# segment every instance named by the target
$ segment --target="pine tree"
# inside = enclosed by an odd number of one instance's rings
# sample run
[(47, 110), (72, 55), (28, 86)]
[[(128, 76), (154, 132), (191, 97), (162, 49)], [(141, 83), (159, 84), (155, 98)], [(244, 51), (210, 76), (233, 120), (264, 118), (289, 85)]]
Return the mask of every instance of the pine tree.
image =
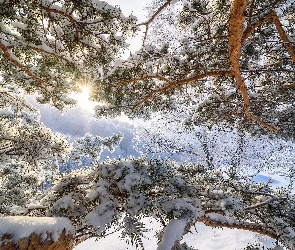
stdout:
[[(50, 102), (60, 108), (73, 102), (65, 94), (76, 88), (78, 79), (91, 75), (93, 87), (92, 99), (100, 101), (104, 100), (108, 104), (97, 107), (97, 115), (107, 114), (113, 115), (123, 111), (131, 116), (147, 116), (155, 110), (172, 109), (177, 102), (191, 107), (191, 122), (197, 124), (213, 124), (225, 122), (245, 130), (250, 130), (253, 134), (273, 131), (282, 136), (294, 137), (294, 66), (295, 54), (292, 40), (294, 36), (294, 2), (285, 0), (252, 1), (242, 0), (225, 1), (219, 0), (200, 0), (180, 1), (183, 7), (171, 8), (172, 1), (155, 1), (150, 19), (137, 26), (135, 16), (124, 17), (118, 8), (101, 1), (64, 1), (58, 4), (53, 1), (2, 1), (1, 12), (1, 70), (5, 82), (14, 81), (29, 92), (39, 92), (39, 102)], [(122, 48), (126, 48), (125, 39), (143, 25), (146, 29), (142, 49), (125, 60), (116, 60), (115, 56)], [(164, 34), (164, 39), (159, 38), (157, 31), (159, 23), (167, 30)], [(174, 34), (169, 37), (165, 37), (169, 32)]]
[(70, 219), (77, 230), (76, 239), (80, 240), (89, 237), (102, 237), (110, 231), (123, 229), (123, 237), (129, 237), (129, 241), (141, 249), (143, 248), (142, 239), (146, 230), (144, 224), (140, 222), (141, 218), (148, 217), (154, 218), (162, 224), (163, 230), (158, 249), (171, 249), (195, 223), (200, 222), (212, 227), (224, 227), (241, 229), (261, 233), (277, 240), (289, 249), (293, 249), (295, 245), (294, 236), (295, 197), (286, 189), (273, 190), (270, 184), (255, 183), (235, 172), (218, 170), (211, 170), (201, 165), (182, 165), (158, 160), (128, 159), (108, 161), (103, 163), (95, 162), (93, 168), (76, 170), (59, 178), (46, 196), (41, 200), (40, 205), (47, 208), (40, 214), (47, 216), (64, 216)]
[(0, 49), (1, 53), (0, 64), (3, 81), (8, 84), (12, 82), (24, 89), (29, 93), (38, 93), (38, 100), (42, 103), (50, 103), (61, 110), (65, 104), (73, 104), (73, 100), (68, 98), (67, 94), (78, 88), (79, 82), (90, 76), (98, 80), (118, 53), (127, 46), (125, 42), (127, 36), (132, 34), (137, 30), (135, 16), (125, 17), (118, 7), (114, 7), (105, 2), (84, 0), (80, 1), (71, 0), (61, 1), (50, 1), (32, 0), (26, 1), (18, 0), (14, 1), (4, 0), (1, 3), (0, 18)]
[[(161, 110), (171, 111), (182, 105), (191, 110), (185, 124), (225, 125), (255, 134), (266, 133), (293, 139), (295, 134), (294, 91), (294, 67), (295, 53), (292, 40), (294, 36), (295, 6), (294, 1), (282, 0), (193, 0), (171, 1), (157, 0), (150, 6), (151, 16), (146, 22), (138, 24), (135, 16), (124, 17), (119, 8), (98, 0), (66, 0), (62, 1), (46, 0), (0, 0), (0, 70), (1, 74), (0, 97), (0, 187), (8, 192), (0, 195), (0, 215), (61, 216), (69, 218), (77, 230), (75, 236), (77, 240), (92, 236), (104, 236), (111, 226), (123, 229), (123, 236), (130, 236), (130, 242), (141, 248), (144, 225), (137, 221), (141, 218), (150, 216), (158, 219), (164, 227), (163, 232), (159, 234), (159, 248), (188, 249), (179, 243), (182, 236), (198, 221), (207, 225), (243, 229), (264, 234), (276, 239), (290, 249), (295, 248), (295, 196), (287, 189), (272, 190), (270, 183), (257, 184), (233, 171), (227, 172), (198, 164), (194, 165), (177, 164), (158, 160), (129, 159), (99, 162), (99, 157), (103, 147), (111, 148), (120, 142), (121, 134), (105, 139), (88, 135), (77, 141), (73, 151), (64, 137), (49, 130), (34, 115), (34, 111), (17, 92), (21, 91), (37, 94), (39, 102), (51, 104), (60, 109), (75, 102), (67, 96), (72, 91), (76, 91), (85, 79), (91, 79), (92, 90), (91, 98), (102, 103), (96, 107), (96, 116), (106, 115), (115, 116), (123, 112), (132, 117), (149, 118), (153, 112)], [(68, 156), (76, 161), (81, 157), (89, 157), (92, 165), (86, 169), (78, 169), (62, 174), (45, 190), (46, 179), (39, 177), (51, 177), (59, 160), (66, 160)], [(140, 51), (134, 53), (125, 61), (118, 56), (126, 47), (126, 38), (133, 35), (141, 27), (146, 28)], [(158, 24), (163, 26), (164, 39), (159, 36)], [(177, 232), (171, 240), (170, 231)], [(38, 170), (46, 174), (41, 176)], [(7, 194), (14, 199), (9, 200)]]
[(30, 105), (17, 88), (12, 85), (8, 87), (0, 85), (0, 181), (1, 190), (0, 197), (0, 215), (21, 214), (26, 214), (30, 209), (28, 206), (33, 203), (46, 187), (59, 172), (58, 166), (58, 162), (65, 160), (70, 151), (70, 146), (66, 137), (58, 133), (54, 133), (40, 122), (40, 118), (36, 109)]
[(182, 7), (178, 5), (173, 9), (170, 5), (172, 1), (155, 1), (153, 8), (156, 8), (148, 21), (142, 24), (146, 29), (146, 35), (142, 49), (117, 66), (103, 79), (104, 97), (112, 106), (98, 107), (97, 115), (124, 111), (132, 116), (140, 116), (147, 117), (153, 111), (174, 109), (176, 104), (183, 104), (191, 109), (189, 122), (193, 124), (204, 124), (211, 125), (225, 123), (255, 134), (260, 133), (275, 133), (280, 136), (294, 137), (294, 69), (295, 51), (293, 42), (294, 38), (294, 11), (295, 5), (293, 1), (273, 0), (255, 0), (251, 1), (243, 0), (224, 1), (218, 0), (192, 0), (181, 1)]

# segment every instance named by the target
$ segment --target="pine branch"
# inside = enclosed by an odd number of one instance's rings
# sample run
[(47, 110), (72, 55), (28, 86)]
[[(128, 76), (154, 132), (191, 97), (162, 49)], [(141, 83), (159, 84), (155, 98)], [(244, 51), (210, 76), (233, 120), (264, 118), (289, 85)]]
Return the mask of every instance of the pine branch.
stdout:
[(240, 229), (265, 235), (269, 237), (277, 240), (279, 237), (272, 229), (263, 224), (248, 223), (244, 222), (236, 221), (227, 222), (227, 218), (225, 216), (223, 221), (221, 214), (220, 216), (220, 220), (216, 220), (212, 219), (207, 215), (197, 219), (197, 222), (201, 222), (205, 224), (207, 226), (214, 227), (212, 228), (218, 227), (234, 229)]
[(133, 106), (133, 111), (135, 110), (144, 103), (148, 101), (150, 99), (156, 94), (158, 93), (165, 92), (169, 91), (174, 88), (182, 85), (200, 80), (208, 77), (217, 76), (221, 76), (230, 75), (230, 72), (228, 71), (218, 71), (214, 72), (208, 72), (204, 74), (201, 74), (197, 76), (189, 78), (186, 78), (178, 81), (172, 82), (168, 82), (170, 83), (166, 86), (162, 88), (155, 90), (154, 90), (149, 94), (142, 100)]
[(12, 54), (9, 48), (2, 43), (2, 41), (0, 41), (0, 48), (3, 52), (6, 58), (14, 65), (18, 68), (20, 69), (25, 73), (31, 78), (34, 80), (35, 80), (40, 83), (41, 83), (42, 87), (45, 89), (48, 94), (52, 96), (52, 92), (51, 94), (49, 90), (48, 91), (48, 87), (49, 87), (45, 81), (35, 75), (30, 71), (23, 65), (20, 63), (14, 55), (15, 54)]
[(173, 1), (171, 0), (167, 0), (163, 5), (159, 7), (157, 11), (146, 21), (137, 25), (138, 26), (145, 26), (146, 28), (145, 33), (144, 31), (144, 36), (142, 44), (142, 51), (144, 48), (145, 42), (147, 38), (148, 31), (150, 23), (152, 23), (155, 18)]
[(250, 19), (246, 28), (243, 33), (242, 44), (248, 39), (255, 30), (263, 24), (267, 22), (272, 21), (272, 17), (273, 13), (272, 12), (274, 8), (276, 8), (281, 1), (282, 0), (277, 0), (273, 5), (271, 8), (270, 12), (269, 12), (261, 18), (256, 22), (252, 24), (251, 25), (251, 20), (253, 9), (255, 4), (255, 0), (253, 0), (250, 7)]
[(271, 12), (272, 21), (274, 22), (274, 23), (279, 34), (279, 35), (283, 42), (285, 47), (287, 50), (292, 59), (292, 60), (295, 64), (295, 52), (286, 33), (277, 15), (273, 9)]
[(229, 58), (232, 74), (236, 81), (237, 87), (241, 93), (244, 104), (244, 112), (247, 117), (253, 121), (261, 125), (274, 132), (278, 132), (278, 129), (264, 122), (252, 115), (249, 109), (251, 105), (246, 85), (241, 75), (239, 60), (240, 60), (243, 35), (243, 27), (245, 16), (244, 14), (247, 7), (247, 0), (233, 0), (231, 7), (229, 25), (229, 45), (228, 43)]

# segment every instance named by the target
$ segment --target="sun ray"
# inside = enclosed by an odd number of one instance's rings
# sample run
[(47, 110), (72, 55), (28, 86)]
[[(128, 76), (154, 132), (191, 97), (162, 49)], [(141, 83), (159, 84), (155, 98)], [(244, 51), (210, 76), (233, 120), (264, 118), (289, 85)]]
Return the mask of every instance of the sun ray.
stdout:
[(90, 100), (89, 100), (91, 89), (91, 84), (90, 80), (88, 83), (84, 78), (84, 80), (78, 83), (77, 84), (79, 91), (80, 92), (73, 92), (71, 95), (71, 97), (77, 101), (77, 106), (88, 111), (94, 112), (94, 108), (96, 105), (96, 103), (95, 103)]

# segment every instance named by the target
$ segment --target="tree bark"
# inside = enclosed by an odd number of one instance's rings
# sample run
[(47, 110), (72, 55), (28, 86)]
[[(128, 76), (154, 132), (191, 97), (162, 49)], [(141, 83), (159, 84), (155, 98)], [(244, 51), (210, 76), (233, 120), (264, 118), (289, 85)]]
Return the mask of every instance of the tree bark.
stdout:
[(74, 235), (68, 234), (67, 235), (65, 229), (60, 236), (57, 241), (53, 241), (52, 237), (50, 233), (47, 233), (47, 235), (46, 239), (42, 239), (42, 235), (38, 235), (34, 233), (31, 234), (30, 237), (20, 239), (16, 242), (13, 241), (13, 236), (8, 234), (3, 235), (0, 239), (0, 249), (3, 250), (69, 250), (73, 249), (74, 245), (74, 241), (73, 236)]
[(229, 40), (228, 44), (229, 60), (229, 64), (230, 62), (232, 76), (235, 78), (237, 87), (241, 94), (244, 105), (244, 112), (247, 117), (253, 121), (275, 132), (278, 132), (278, 130), (272, 126), (267, 124), (259, 119), (252, 115), (249, 109), (251, 105), (246, 85), (240, 71), (240, 63), (239, 63), (241, 55), (241, 51), (243, 40), (244, 25), (245, 17), (245, 13), (247, 6), (247, 0), (233, 0), (231, 6), (230, 12), (229, 27)]

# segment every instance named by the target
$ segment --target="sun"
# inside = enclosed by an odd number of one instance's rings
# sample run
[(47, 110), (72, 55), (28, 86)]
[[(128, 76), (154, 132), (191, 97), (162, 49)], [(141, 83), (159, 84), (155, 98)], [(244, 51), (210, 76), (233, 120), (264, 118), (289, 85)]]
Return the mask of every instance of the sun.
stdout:
[(85, 86), (84, 86), (80, 89), (82, 89), (81, 96), (82, 99), (87, 99), (88, 101), (89, 97), (89, 90), (90, 92), (89, 87)]
[(77, 106), (82, 109), (92, 112), (94, 112), (94, 108), (96, 105), (95, 103), (89, 100), (90, 91), (90, 87), (86, 85), (82, 85), (84, 86), (79, 86), (79, 87), (81, 91), (80, 93), (73, 92), (71, 95), (71, 97), (77, 101)]

